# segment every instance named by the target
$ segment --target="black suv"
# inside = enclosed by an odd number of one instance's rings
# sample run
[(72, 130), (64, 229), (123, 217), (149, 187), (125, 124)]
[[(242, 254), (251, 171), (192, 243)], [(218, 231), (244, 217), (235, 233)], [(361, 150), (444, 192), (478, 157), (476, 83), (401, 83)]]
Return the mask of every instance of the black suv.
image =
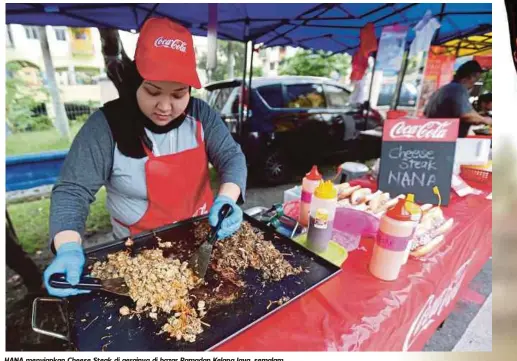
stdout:
[[(252, 80), (249, 118), (245, 119), (239, 131), (238, 123), (241, 88), (242, 80), (231, 80), (212, 83), (204, 87), (208, 92), (207, 102), (219, 112), (245, 153), (251, 171), (257, 171), (268, 184), (279, 184), (288, 180), (293, 167), (298, 166), (306, 167), (313, 163), (320, 163), (329, 156), (338, 155), (340, 160), (367, 160), (373, 157), (358, 138), (359, 131), (381, 127), (384, 119), (376, 110), (371, 109), (365, 123), (367, 105), (349, 104), (350, 91), (338, 83), (326, 78), (299, 76), (281, 76), (269, 78), (256, 78)], [(246, 89), (244, 98), (246, 103), (248, 97)]]

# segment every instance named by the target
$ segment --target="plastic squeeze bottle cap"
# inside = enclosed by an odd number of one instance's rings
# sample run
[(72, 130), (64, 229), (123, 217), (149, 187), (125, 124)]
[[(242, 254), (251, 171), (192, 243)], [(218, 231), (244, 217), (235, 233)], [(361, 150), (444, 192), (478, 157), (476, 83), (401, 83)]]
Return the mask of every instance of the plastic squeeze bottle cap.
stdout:
[(415, 203), (414, 200), (414, 194), (408, 194), (406, 197), (406, 202), (405, 207), (407, 211), (408, 211), (412, 218), (412, 219), (419, 220), (421, 216), (422, 212), (420, 206)]
[(314, 193), (315, 196), (321, 199), (330, 199), (337, 198), (337, 190), (332, 182), (333, 181), (327, 180), (329, 181), (321, 181)]
[(397, 203), (397, 204), (392, 207), (386, 212), (386, 216), (399, 221), (411, 221), (411, 214), (406, 208), (406, 199), (399, 199)]
[(316, 165), (313, 165), (313, 166), (310, 172), (306, 174), (306, 178), (309, 180), (314, 181), (318, 181), (322, 180), (322, 175), (320, 174)]

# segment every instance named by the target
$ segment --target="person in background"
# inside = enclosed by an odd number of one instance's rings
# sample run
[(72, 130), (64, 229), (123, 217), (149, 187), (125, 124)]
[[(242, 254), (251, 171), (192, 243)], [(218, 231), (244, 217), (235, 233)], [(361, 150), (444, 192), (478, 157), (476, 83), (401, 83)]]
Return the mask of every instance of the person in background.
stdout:
[(486, 124), (491, 126), (492, 120), (488, 117), (484, 117), (475, 111), (469, 100), (469, 93), (480, 78), (483, 72), (483, 70), (477, 61), (472, 60), (465, 63), (459, 67), (454, 76), (453, 81), (437, 90), (430, 98), (424, 110), (424, 115), (428, 118), (460, 118), (460, 123), (458, 137), (463, 138), (467, 136), (471, 125)]
[(478, 113), (482, 116), (484, 116), (491, 117), (492, 105), (492, 94), (490, 93), (486, 93), (479, 96), (477, 101), (475, 107)]

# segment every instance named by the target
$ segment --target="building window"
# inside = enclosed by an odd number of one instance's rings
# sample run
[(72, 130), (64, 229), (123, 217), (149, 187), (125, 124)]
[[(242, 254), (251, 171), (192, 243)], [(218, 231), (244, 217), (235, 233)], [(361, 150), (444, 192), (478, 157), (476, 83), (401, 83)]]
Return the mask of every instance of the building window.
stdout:
[(55, 35), (57, 40), (60, 41), (66, 41), (66, 31), (63, 29), (54, 29), (55, 31)]
[(31, 26), (25, 26), (25, 32), (28, 39), (39, 39), (39, 32), (37, 27)]
[(275, 64), (276, 63), (272, 62), (270, 64), (270, 69), (271, 71), (275, 70)]

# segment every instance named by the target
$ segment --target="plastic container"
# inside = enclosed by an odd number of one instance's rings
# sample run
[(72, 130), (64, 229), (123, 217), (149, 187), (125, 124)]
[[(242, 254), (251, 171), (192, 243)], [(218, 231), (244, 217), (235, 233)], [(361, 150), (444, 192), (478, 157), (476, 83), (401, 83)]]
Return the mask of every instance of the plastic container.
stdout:
[(316, 165), (314, 165), (309, 173), (308, 172), (302, 181), (302, 187), (300, 201), (300, 207), (299, 222), (303, 227), (307, 227), (309, 223), (309, 219), (310, 207), (314, 191), (318, 186), (323, 179), (321, 174), (320, 174)]
[(332, 240), (346, 248), (347, 251), (350, 252), (358, 248), (362, 237), (375, 237), (378, 231), (379, 225), (379, 219), (368, 213), (345, 207), (338, 207), (335, 216), (332, 235)]
[(462, 178), (466, 180), (483, 184), (487, 184), (492, 185), (492, 171), (484, 169), (480, 167), (478, 168), (470, 166), (461, 166), (461, 170), (460, 175)]
[(397, 280), (401, 268), (404, 263), (405, 252), (416, 228), (414, 217), (411, 213), (411, 207), (406, 207), (407, 202), (406, 199), (399, 199), (398, 203), (387, 211), (385, 215), (381, 218), (376, 243), (375, 241), (372, 257), (369, 265), (369, 269), (373, 276), (382, 280), (389, 281)]
[(283, 198), (284, 204), (286, 204), (292, 201), (296, 201), (300, 200), (301, 196), (302, 187), (300, 186), (296, 186), (294, 187), (289, 189), (285, 191), (284, 190), (284, 194)]
[(315, 190), (310, 208), (309, 223), (309, 227), (307, 237), (308, 246), (315, 252), (325, 252), (332, 237), (333, 226), (337, 205), (337, 190), (331, 181), (322, 182)]
[(367, 166), (361, 163), (353, 162), (345, 162), (338, 167), (341, 173), (340, 183), (349, 182), (355, 179), (360, 178), (367, 174), (371, 170)]

